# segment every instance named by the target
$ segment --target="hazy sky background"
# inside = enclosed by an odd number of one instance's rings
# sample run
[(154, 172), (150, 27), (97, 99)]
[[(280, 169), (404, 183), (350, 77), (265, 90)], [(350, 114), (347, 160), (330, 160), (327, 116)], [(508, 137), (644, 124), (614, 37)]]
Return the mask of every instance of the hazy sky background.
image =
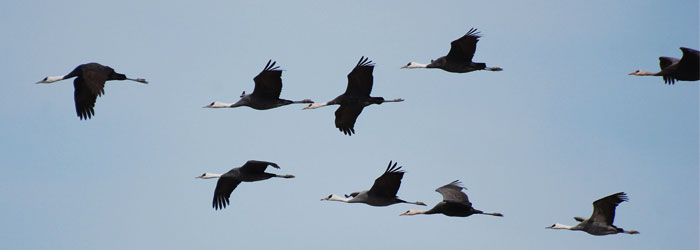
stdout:
[[(660, 77), (627, 76), (636, 69), (658, 71), (658, 56), (681, 57), (680, 46), (699, 48), (699, 1), (351, 1), (8, 1), (0, 2), (2, 84), (0, 88), (0, 167), (0, 249), (643, 249), (699, 249), (699, 82), (681, 82), (668, 87)], [(284, 70), (282, 98), (328, 101), (345, 91), (348, 74), (362, 55), (375, 61), (373, 97), (406, 98), (405, 102), (368, 106), (356, 122), (356, 136), (345, 136), (333, 126), (335, 107), (301, 111), (302, 104), (261, 111), (244, 108), (211, 110), (200, 108), (213, 101), (235, 102), (242, 91), (253, 91), (253, 79), (271, 58)], [(476, 209), (505, 214), (503, 218), (476, 215), (464, 218), (437, 215), (397, 216), (406, 210), (424, 208), (405, 204), (383, 207), (318, 201), (324, 196), (368, 189), (392, 159), (407, 170), (398, 197), (429, 203), (428, 209), (442, 199), (434, 189), (459, 178)], [(107, 65), (128, 76), (147, 78), (150, 84), (110, 81), (96, 104), (94, 119), (82, 122), (75, 114), (72, 79), (48, 85), (33, 84), (45, 76), (66, 74), (79, 64), (95, 61)], [(216, 212), (210, 206), (216, 181), (192, 178), (205, 172), (223, 173), (251, 159), (274, 161), (283, 168), (270, 172), (297, 175), (296, 179), (278, 179), (242, 184), (233, 192), (230, 207)], [(426, 63), (449, 52), (449, 43), (473, 27), (483, 32), (474, 60), (505, 69), (501, 72), (448, 73), (440, 70), (399, 70), (410, 61)], [(641, 231), (639, 235), (594, 236), (581, 232), (547, 230), (543, 228), (556, 222), (575, 226), (574, 216), (590, 217), (593, 201), (623, 190), (631, 199), (617, 207), (616, 226)]]

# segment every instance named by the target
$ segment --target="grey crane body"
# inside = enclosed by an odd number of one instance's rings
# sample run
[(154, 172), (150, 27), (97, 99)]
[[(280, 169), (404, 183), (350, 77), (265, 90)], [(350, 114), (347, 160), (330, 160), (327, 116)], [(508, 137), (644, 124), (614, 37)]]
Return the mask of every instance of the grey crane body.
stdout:
[[(294, 101), (279, 98), (275, 99), (268, 98), (256, 96), (252, 94), (246, 94), (244, 93), (241, 97), (241, 99), (235, 103), (228, 107), (233, 108), (242, 106), (246, 106), (258, 110), (266, 110), (283, 106), (295, 103)], [(301, 103), (309, 103), (307, 102), (298, 102)]]
[(632, 234), (639, 234), (639, 232), (635, 230), (624, 230), (613, 225), (616, 207), (622, 202), (628, 201), (627, 195), (623, 192), (618, 192), (620, 193), (613, 194), (600, 199), (593, 202), (594, 210), (591, 216), (587, 219), (579, 217), (574, 217), (575, 220), (581, 222), (575, 226), (568, 226), (556, 223), (546, 228), (551, 229), (564, 229), (588, 232), (589, 234), (598, 236), (621, 233)]
[(388, 196), (372, 195), (369, 190), (363, 190), (365, 191), (356, 192), (349, 194), (351, 195), (346, 195), (346, 198), (353, 197), (348, 200), (348, 203), (364, 203), (371, 206), (387, 206), (399, 203), (408, 203), (415, 204), (415, 202), (408, 202), (401, 199), (396, 196)]
[[(431, 63), (426, 66), (426, 68), (438, 68), (444, 70), (448, 72), (457, 73), (466, 73), (478, 70), (484, 70), (487, 68), (485, 63), (479, 63), (468, 61), (448, 60), (447, 56), (443, 56), (435, 60), (432, 60)], [(490, 70), (493, 71), (499, 71), (497, 70)]]
[(215, 190), (212, 205), (216, 210), (225, 208), (229, 203), (230, 193), (242, 182), (254, 182), (269, 179), (274, 177), (287, 178), (294, 178), (294, 175), (281, 175), (264, 172), (267, 166), (279, 169), (279, 166), (275, 163), (264, 161), (249, 160), (241, 167), (234, 168), (224, 174), (214, 174), (206, 173), (196, 177), (202, 179), (219, 178)]
[(382, 97), (371, 97), (370, 95), (373, 85), (373, 73), (374, 64), (367, 58), (363, 56), (352, 71), (348, 75), (348, 84), (345, 92), (332, 100), (324, 103), (312, 103), (303, 109), (313, 109), (330, 105), (340, 105), (335, 114), (335, 125), (340, 131), (349, 136), (355, 133), (354, 126), (358, 117), (364, 108), (372, 104), (381, 104), (385, 102), (400, 102), (404, 100), (400, 98), (391, 100), (387, 100)]
[(435, 190), (443, 196), (443, 201), (437, 203), (434, 207), (427, 211), (410, 209), (400, 215), (434, 214), (441, 214), (454, 217), (467, 217), (476, 214), (481, 214), (502, 217), (502, 213), (486, 213), (480, 210), (473, 208), (472, 204), (469, 200), (467, 194), (461, 191), (464, 188), (458, 180), (456, 180)]
[(146, 80), (141, 78), (133, 79), (127, 78), (126, 75), (115, 72), (111, 67), (102, 65), (94, 62), (80, 65), (66, 75), (60, 76), (47, 77), (36, 83), (50, 83), (75, 77), (74, 84), (74, 98), (76, 111), (77, 115), (81, 120), (86, 119), (91, 119), (94, 114), (94, 107), (98, 96), (104, 95), (104, 86), (106, 81), (117, 80), (129, 80), (147, 84)]
[(432, 208), (424, 214), (443, 214), (447, 216), (460, 217), (467, 217), (474, 214), (483, 214), (483, 212), (479, 210), (475, 209), (469, 205), (461, 202), (449, 201), (441, 201)]
[(339, 201), (349, 203), (363, 203), (372, 206), (387, 206), (399, 203), (406, 203), (418, 205), (425, 205), (424, 203), (419, 201), (415, 202), (408, 202), (397, 197), (397, 193), (399, 189), (404, 172), (400, 170), (401, 167), (396, 168), (397, 162), (392, 164), (391, 160), (384, 174), (376, 179), (371, 189), (352, 193), (343, 197), (332, 194), (320, 200), (326, 200)]
[(584, 221), (575, 226), (571, 230), (575, 230), (584, 231), (592, 235), (599, 236), (613, 234), (622, 233), (626, 230), (617, 227), (613, 225), (608, 225), (605, 223), (597, 222), (588, 220), (584, 220)]
[(442, 56), (428, 64), (423, 64), (415, 62), (411, 62), (401, 67), (410, 69), (417, 68), (435, 68), (454, 73), (466, 73), (479, 70), (498, 71), (503, 69), (499, 67), (487, 67), (485, 63), (472, 61), (476, 48), (476, 46), (481, 36), (477, 29), (471, 28), (465, 35), (458, 39), (451, 42), (451, 46), (450, 50), (446, 56)]
[(696, 81), (700, 80), (700, 52), (691, 48), (680, 47), (683, 54), (682, 58), (678, 59), (669, 57), (659, 57), (659, 64), (661, 71), (654, 73), (643, 70), (636, 70), (628, 75), (645, 76), (662, 76), (665, 84), (673, 85), (677, 81)]
[(245, 90), (241, 95), (240, 100), (232, 104), (219, 102), (215, 101), (203, 108), (232, 108), (246, 106), (258, 110), (266, 110), (283, 106), (295, 103), (313, 103), (313, 101), (308, 99), (304, 99), (300, 101), (293, 101), (280, 98), (282, 87), (282, 78), (281, 80), (282, 71), (279, 66), (275, 66), (276, 62), (269, 60), (263, 70), (254, 78), (255, 86), (254, 91), (250, 94), (245, 95)]

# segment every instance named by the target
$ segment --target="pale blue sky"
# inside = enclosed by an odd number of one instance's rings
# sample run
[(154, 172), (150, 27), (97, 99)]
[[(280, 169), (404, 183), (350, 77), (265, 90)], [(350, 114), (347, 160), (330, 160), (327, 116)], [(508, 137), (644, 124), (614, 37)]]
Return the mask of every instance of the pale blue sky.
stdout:
[[(360, 1), (337, 3), (330, 1), (109, 1), (1, 1), (0, 28), (3, 32), (0, 66), (4, 76), (0, 91), (0, 151), (1, 249), (564, 249), (699, 249), (699, 83), (682, 81), (674, 86), (664, 85), (661, 78), (627, 76), (636, 69), (658, 70), (658, 56), (681, 57), (680, 46), (699, 48), (699, 1)], [(242, 91), (253, 91), (253, 78), (271, 58), (284, 69), (282, 98), (327, 101), (344, 92), (347, 76), (361, 55), (375, 61), (373, 96), (407, 99), (403, 102), (367, 107), (356, 123), (357, 134), (349, 138), (333, 127), (333, 107), (304, 111), (298, 105), (263, 111), (244, 108), (211, 110), (200, 108), (214, 100), (234, 103)], [(442, 199), (433, 189), (459, 178), (476, 208), (506, 214), (503, 218), (476, 215), (466, 218), (439, 216), (397, 216), (413, 205), (381, 207), (318, 201), (324, 196), (368, 189), (390, 160), (398, 161), (407, 172), (398, 196), (434, 205)], [(96, 61), (129, 76), (147, 78), (151, 83), (110, 82), (96, 105), (94, 119), (84, 122), (75, 117), (72, 80), (46, 85), (32, 84), (45, 76), (66, 74), (79, 64)], [(216, 181), (192, 178), (204, 172), (224, 173), (250, 159), (274, 161), (283, 168), (274, 172), (296, 174), (296, 178), (241, 184), (231, 195), (231, 206), (219, 212), (210, 207)], [(447, 53), (450, 43), (474, 26), (483, 33), (474, 59), (505, 71), (456, 74), (435, 70), (399, 70), (408, 61), (427, 62)], [(545, 230), (551, 223), (576, 224), (572, 216), (590, 216), (594, 200), (624, 190), (631, 199), (618, 207), (615, 224), (642, 234), (595, 237), (582, 232)]]

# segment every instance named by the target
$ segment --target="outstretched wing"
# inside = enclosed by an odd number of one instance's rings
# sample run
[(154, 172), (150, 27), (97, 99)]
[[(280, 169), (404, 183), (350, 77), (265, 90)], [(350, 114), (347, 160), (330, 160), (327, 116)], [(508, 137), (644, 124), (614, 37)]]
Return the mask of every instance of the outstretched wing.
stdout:
[(681, 66), (680, 70), (686, 72), (690, 75), (688, 77), (695, 80), (700, 79), (700, 51), (688, 48), (681, 47), (683, 54), (679, 62)]
[(617, 207), (621, 202), (629, 200), (627, 196), (624, 192), (621, 192), (602, 198), (593, 202), (594, 210), (590, 220), (600, 223), (605, 223), (608, 225), (612, 225), (614, 220), (616, 206)]
[[(680, 60), (681, 63), (686, 64), (689, 66), (697, 66), (700, 62), (700, 51), (694, 49), (682, 47), (680, 49), (682, 50), (683, 54), (683, 55)], [(697, 67), (693, 67), (697, 72)]]
[(468, 196), (461, 190), (464, 188), (459, 180), (456, 180), (435, 190), (436, 192), (440, 193), (443, 197), (443, 201), (450, 201), (464, 203), (471, 205), (469, 201)]
[(259, 97), (271, 99), (278, 99), (280, 95), (282, 87), (282, 82), (281, 78), (282, 70), (279, 69), (279, 66), (275, 66), (276, 62), (269, 60), (263, 71), (258, 74), (254, 79), (255, 87), (252, 95)]
[(222, 176), (218, 181), (215, 189), (213, 201), (212, 205), (215, 210), (224, 209), (229, 203), (229, 199), (232, 192), (241, 182), (234, 178)]
[(84, 119), (90, 119), (94, 114), (94, 107), (97, 97), (104, 94), (104, 86), (107, 79), (114, 71), (111, 67), (104, 66), (94, 63), (84, 64), (77, 67), (71, 74), (78, 73), (78, 77), (74, 81), (74, 90), (75, 88), (74, 96), (76, 111), (81, 120)]
[(365, 106), (361, 105), (342, 104), (335, 112), (335, 123), (336, 127), (345, 134), (350, 136), (355, 133), (354, 129), (354, 125), (357, 119)]
[(675, 84), (676, 79), (674, 75), (669, 72), (673, 72), (678, 70), (678, 63), (680, 60), (675, 58), (667, 57), (659, 57), (659, 63), (661, 70), (658, 74), (658, 75), (662, 75), (663, 80), (667, 84)]
[(451, 42), (451, 48), (449, 52), (446, 57), (448, 61), (467, 63), (471, 62), (476, 49), (477, 42), (481, 36), (479, 31), (472, 27), (465, 35), (458, 39)]
[(666, 68), (671, 65), (675, 64), (675, 63), (679, 62), (679, 59), (675, 58), (667, 57), (659, 57), (659, 61), (660, 69), (662, 70)]
[(267, 166), (271, 166), (275, 168), (279, 169), (279, 167), (276, 163), (264, 161), (250, 160), (249, 159), (241, 168), (240, 166), (240, 171), (248, 173), (263, 173), (267, 167)]
[(369, 191), (371, 194), (383, 197), (395, 197), (400, 187), (402, 176), (403, 178), (404, 171), (400, 170), (402, 167), (396, 167), (398, 163), (393, 163), (393, 167), (391, 160), (385, 172), (379, 177), (375, 180), (374, 184)]
[(372, 71), (373, 73), (374, 64), (367, 58), (363, 56), (358, 62), (355, 68), (348, 75), (348, 83), (347, 88), (344, 94), (345, 96), (362, 97), (369, 97), (373, 86), (373, 78)]

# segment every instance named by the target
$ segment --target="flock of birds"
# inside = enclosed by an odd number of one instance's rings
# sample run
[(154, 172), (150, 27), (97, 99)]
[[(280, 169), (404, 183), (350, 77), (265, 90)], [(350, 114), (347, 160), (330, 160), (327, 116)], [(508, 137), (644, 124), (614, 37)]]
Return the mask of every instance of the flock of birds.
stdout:
[[(400, 98), (387, 100), (382, 97), (374, 97), (370, 96), (373, 85), (373, 74), (374, 64), (367, 57), (361, 57), (358, 63), (348, 75), (348, 84), (344, 93), (329, 101), (317, 103), (309, 99), (293, 101), (280, 98), (282, 86), (281, 71), (274, 61), (270, 60), (262, 71), (254, 78), (255, 86), (253, 92), (246, 95), (244, 91), (236, 103), (213, 102), (203, 108), (231, 108), (246, 106), (258, 110), (265, 110), (298, 103), (309, 104), (303, 109), (314, 109), (330, 105), (340, 105), (335, 113), (335, 127), (348, 136), (355, 133), (354, 125), (362, 110), (368, 105), (405, 101)], [(111, 67), (93, 63), (79, 65), (67, 75), (46, 77), (37, 83), (50, 83), (75, 77), (74, 84), (74, 96), (76, 112), (80, 119), (91, 119), (94, 114), (94, 106), (97, 98), (103, 94), (106, 81), (113, 80), (129, 80), (147, 84), (146, 80), (141, 78), (133, 79), (114, 71)], [(377, 178), (370, 189), (341, 196), (332, 194), (320, 200), (354, 203), (362, 203), (372, 206), (386, 206), (403, 203), (426, 206), (422, 201), (410, 202), (400, 199), (397, 195), (404, 173), (395, 162), (390, 161), (384, 173)], [(218, 178), (212, 203), (213, 208), (217, 210), (225, 208), (229, 203), (231, 193), (242, 182), (255, 182), (275, 177), (284, 178), (294, 178), (294, 175), (281, 175), (265, 172), (268, 166), (279, 169), (278, 165), (272, 162), (251, 160), (239, 167), (222, 174), (205, 173), (196, 177), (203, 179)], [(404, 69), (425, 68), (436, 68), (455, 73), (465, 73), (478, 70), (501, 71), (500, 67), (487, 67), (485, 63), (472, 61), (480, 35), (478, 31), (472, 28), (462, 37), (451, 42), (451, 48), (447, 55), (425, 64), (410, 62), (400, 68)], [(624, 230), (613, 225), (616, 207), (628, 198), (624, 191), (593, 201), (593, 213), (588, 219), (573, 217), (580, 223), (575, 226), (556, 224), (545, 228), (584, 231), (593, 235), (604, 235), (621, 233), (638, 234), (636, 230)], [(443, 200), (427, 211), (410, 209), (399, 215), (442, 214), (447, 216), (466, 217), (475, 214), (481, 214), (502, 217), (502, 213), (486, 213), (473, 207), (460, 182), (457, 180), (434, 190), (442, 195)], [(683, 54), (681, 59), (666, 57), (659, 57), (661, 71), (654, 73), (642, 70), (637, 70), (629, 74), (637, 76), (661, 76), (666, 84), (673, 84), (677, 81), (700, 81), (700, 51), (681, 47)]]

